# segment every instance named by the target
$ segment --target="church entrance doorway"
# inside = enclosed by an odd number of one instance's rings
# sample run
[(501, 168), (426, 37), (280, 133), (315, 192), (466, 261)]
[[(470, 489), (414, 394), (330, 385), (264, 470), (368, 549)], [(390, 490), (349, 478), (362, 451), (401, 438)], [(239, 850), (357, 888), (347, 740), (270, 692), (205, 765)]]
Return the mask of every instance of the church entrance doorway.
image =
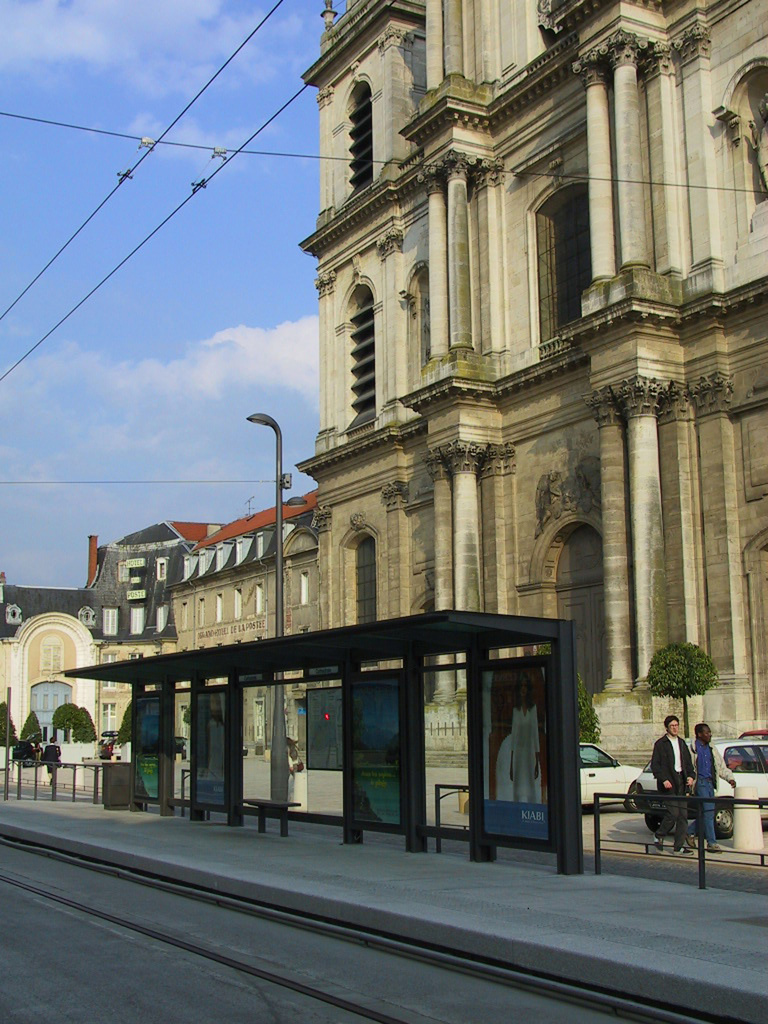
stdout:
[(577, 656), (577, 669), (588, 692), (594, 695), (602, 691), (605, 678), (605, 632), (602, 541), (596, 530), (587, 524), (575, 528), (566, 541), (558, 560), (557, 581), (558, 617), (573, 620), (575, 625)]

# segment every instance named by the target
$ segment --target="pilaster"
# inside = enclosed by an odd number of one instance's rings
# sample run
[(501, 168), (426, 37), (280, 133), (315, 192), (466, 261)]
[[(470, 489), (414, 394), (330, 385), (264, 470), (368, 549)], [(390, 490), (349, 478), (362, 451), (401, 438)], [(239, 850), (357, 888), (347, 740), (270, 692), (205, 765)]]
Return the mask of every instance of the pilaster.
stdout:
[(452, 503), (450, 475), (438, 448), (428, 452), (425, 460), (427, 469), (433, 482), (434, 544), (434, 602), (436, 610), (444, 610), (453, 608), (453, 564)]
[(448, 271), (447, 255), (448, 247), (445, 180), (442, 168), (425, 167), (418, 177), (425, 184), (428, 195), (429, 272), (430, 324), (430, 345), (432, 358), (440, 358), (448, 354), (449, 346)]
[(480, 473), (483, 551), (483, 589), (486, 611), (501, 614), (509, 614), (509, 595), (514, 586), (514, 579), (508, 577), (507, 568), (510, 562), (510, 553), (508, 549), (507, 526), (509, 518), (514, 515), (514, 506), (506, 501), (506, 481), (515, 471), (515, 449), (513, 444), (488, 444)]
[(332, 564), (332, 508), (328, 505), (318, 505), (313, 514), (312, 525), (318, 534), (318, 559), (317, 563), (318, 581), (318, 602), (319, 616), (318, 629), (324, 629), (330, 628), (334, 625), (331, 614), (333, 591), (334, 575), (330, 568)]
[(408, 535), (406, 509), (408, 498), (408, 483), (403, 480), (395, 480), (384, 485), (381, 490), (382, 502), (386, 508), (387, 550), (386, 564), (387, 569), (388, 607), (390, 617), (404, 616), (410, 613), (410, 578), (403, 579), (403, 571), (412, 564), (408, 545)]
[(445, 165), (448, 184), (447, 188), (448, 224), (448, 261), (449, 327), (450, 349), (472, 348), (471, 323), (471, 289), (469, 259), (469, 232), (467, 183), (469, 167), (467, 155), (453, 150), (446, 158)]

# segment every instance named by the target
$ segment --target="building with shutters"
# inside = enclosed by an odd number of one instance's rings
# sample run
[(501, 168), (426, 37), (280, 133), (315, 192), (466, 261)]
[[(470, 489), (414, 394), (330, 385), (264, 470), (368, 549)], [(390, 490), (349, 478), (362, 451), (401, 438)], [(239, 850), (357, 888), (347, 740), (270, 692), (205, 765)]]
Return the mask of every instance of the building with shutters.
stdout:
[[(315, 231), (301, 244), (318, 262), (321, 367), (320, 426), (313, 457), (299, 467), (317, 480), (321, 628), (442, 608), (570, 617), (576, 624), (580, 672), (598, 705), (605, 744), (622, 751), (647, 751), (669, 706), (651, 699), (645, 680), (652, 653), (669, 641), (691, 641), (709, 650), (719, 669), (721, 685), (693, 706), (718, 734), (765, 721), (768, 710), (768, 172), (768, 20), (763, 2), (614, 3), (607, 0), (348, 0), (337, 14), (327, 2), (318, 58), (304, 77), (317, 91), (320, 129), (320, 208)], [(427, 721), (462, 724), (462, 674), (444, 669), (427, 695)]]

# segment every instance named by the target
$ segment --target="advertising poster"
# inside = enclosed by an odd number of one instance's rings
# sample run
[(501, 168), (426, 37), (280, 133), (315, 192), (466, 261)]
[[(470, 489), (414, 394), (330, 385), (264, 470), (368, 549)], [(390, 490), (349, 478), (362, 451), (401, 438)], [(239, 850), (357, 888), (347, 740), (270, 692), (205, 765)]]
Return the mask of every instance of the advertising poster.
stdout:
[(196, 796), (197, 802), (214, 805), (225, 805), (225, 692), (204, 692), (197, 694), (197, 722)]
[(548, 766), (548, 748), (546, 728), (546, 686), (545, 669), (540, 664), (502, 667), (483, 673), (484, 796), (484, 826), (487, 834), (543, 840), (549, 840), (547, 772)]
[(359, 681), (352, 684), (353, 718), (352, 727), (354, 814), (356, 820), (397, 824), (401, 822), (400, 799), (400, 737), (398, 680), (383, 680)]
[(342, 689), (338, 687), (310, 689), (306, 690), (307, 710), (307, 767), (311, 770), (342, 770), (343, 760), (342, 705)]
[(137, 697), (137, 735), (135, 741), (135, 794), (137, 798), (157, 799), (159, 791), (158, 782), (159, 760), (158, 756), (159, 742), (160, 697)]

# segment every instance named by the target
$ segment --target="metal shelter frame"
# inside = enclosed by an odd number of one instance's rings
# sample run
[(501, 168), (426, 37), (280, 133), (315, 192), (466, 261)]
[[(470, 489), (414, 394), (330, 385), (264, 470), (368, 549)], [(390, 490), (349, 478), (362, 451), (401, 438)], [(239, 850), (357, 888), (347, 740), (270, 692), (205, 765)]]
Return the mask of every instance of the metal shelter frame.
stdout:
[[(436, 668), (427, 660), (450, 655), (467, 674), (467, 702), (469, 810), (469, 855), (473, 861), (495, 860), (497, 844), (556, 852), (558, 873), (583, 873), (578, 744), (578, 717), (574, 633), (571, 621), (473, 612), (441, 611), (396, 619), (68, 670), (66, 676), (132, 684), (135, 734), (137, 698), (159, 691), (158, 800), (160, 814), (174, 814), (173, 772), (175, 747), (174, 710), (176, 683), (189, 681), (192, 695), (204, 691), (206, 679), (227, 679), (219, 689), (225, 702), (226, 743), (224, 805), (211, 808), (191, 794), (190, 818), (200, 821), (208, 810), (224, 811), (229, 826), (243, 825), (242, 760), (243, 692), (246, 686), (278, 687), (289, 672), (293, 683), (340, 679), (342, 690), (343, 767), (343, 838), (346, 843), (361, 842), (364, 830), (402, 833), (408, 852), (426, 852), (428, 836), (446, 835), (427, 823), (423, 683), (423, 674)], [(481, 679), (484, 671), (532, 659), (515, 658), (515, 651), (543, 647), (549, 653), (534, 660), (547, 668), (548, 799), (549, 837), (544, 841), (523, 838), (509, 839), (485, 832)], [(355, 682), (374, 678), (379, 674), (399, 681), (401, 824), (395, 827), (360, 821), (355, 818), (353, 784), (352, 690)], [(136, 750), (132, 751), (131, 807), (139, 811), (148, 802), (134, 793)], [(190, 762), (194, 774), (196, 752), (195, 705), (193, 698)], [(308, 814), (291, 812), (292, 819), (321, 820)]]

